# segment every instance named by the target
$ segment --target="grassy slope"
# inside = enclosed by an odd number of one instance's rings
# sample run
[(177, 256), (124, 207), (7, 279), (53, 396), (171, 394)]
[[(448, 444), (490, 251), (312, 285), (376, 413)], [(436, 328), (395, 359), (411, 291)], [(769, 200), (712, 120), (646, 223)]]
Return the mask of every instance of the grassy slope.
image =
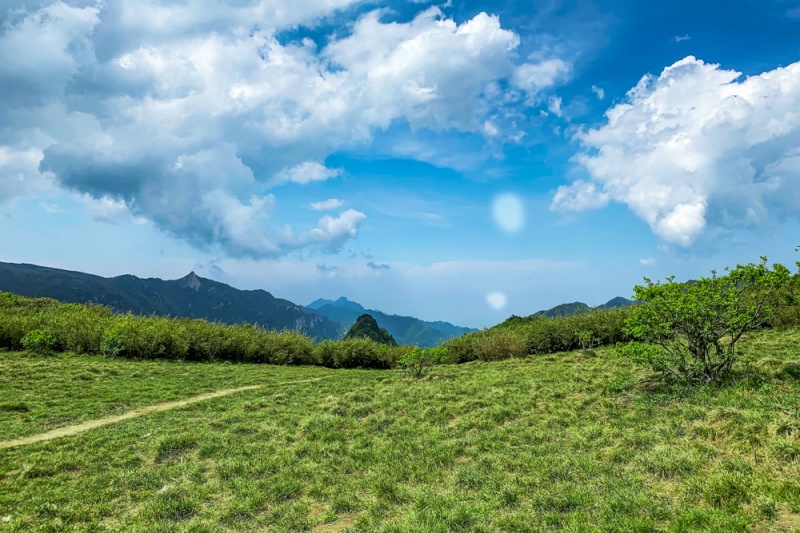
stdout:
[(800, 330), (756, 335), (743, 346), (749, 362), (738, 368), (737, 383), (722, 389), (625, 389), (621, 386), (643, 376), (645, 371), (605, 349), (592, 355), (579, 352), (495, 363), (476, 363), (438, 368), (433, 377), (417, 382), (397, 372), (216, 364), (186, 364), (64, 356), (51, 358), (0, 352), (0, 438), (11, 438), (152, 403), (234, 386), (332, 376), (321, 382), (264, 388), (147, 416), (51, 442), (0, 451), (0, 530), (117, 529), (148, 531), (334, 530), (346, 526), (355, 531), (534, 531), (552, 529), (572, 531), (686, 531), (787, 530), (800, 522), (800, 381), (786, 374), (786, 360), (800, 361)]

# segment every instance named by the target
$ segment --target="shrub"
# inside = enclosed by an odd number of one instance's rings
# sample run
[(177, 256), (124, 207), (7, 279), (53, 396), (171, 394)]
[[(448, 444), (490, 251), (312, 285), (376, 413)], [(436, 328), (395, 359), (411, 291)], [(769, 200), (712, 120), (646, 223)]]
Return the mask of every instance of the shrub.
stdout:
[(317, 364), (325, 367), (332, 368), (336, 367), (335, 359), (334, 355), (338, 349), (337, 347), (340, 341), (325, 340), (316, 345), (314, 349), (314, 359)]
[(784, 296), (791, 281), (790, 270), (777, 263), (770, 270), (763, 256), (759, 264), (738, 265), (735, 269), (726, 268), (727, 274), (719, 277), (714, 270), (711, 277), (687, 283), (675, 282), (672, 276), (663, 283), (645, 279), (645, 285), (635, 286), (635, 298), (644, 302), (635, 308), (627, 323), (627, 331), (631, 336), (644, 341), (648, 345), (628, 348), (623, 352), (651, 365), (655, 371), (657, 380), (677, 380), (691, 382), (708, 382), (719, 384), (725, 380), (738, 356), (735, 346), (744, 333), (758, 329), (773, 322), (777, 314), (788, 302)]
[(463, 363), (477, 360), (486, 361), (493, 361), (525, 356), (529, 353), (527, 340), (524, 332), (512, 329), (495, 327), (474, 332), (449, 340), (442, 345), (448, 352), (450, 361), (454, 363)]
[(406, 351), (404, 355), (399, 359), (398, 364), (416, 378), (421, 378), (431, 366), (450, 362), (446, 348), (439, 347), (433, 348), (421, 348), (417, 346)]
[(117, 329), (110, 329), (104, 333), (100, 347), (100, 354), (106, 357), (116, 357), (122, 355), (126, 352), (125, 340), (122, 334)]
[(528, 354), (528, 344), (524, 336), (517, 332), (509, 330), (499, 329), (489, 329), (476, 333), (473, 342), (473, 347), (476, 358), (482, 361), (493, 361), (519, 357), (523, 357)]
[(24, 349), (38, 353), (48, 353), (54, 351), (58, 347), (56, 339), (49, 330), (35, 329), (26, 333), (21, 340), (21, 344)]
[(124, 351), (120, 355), (127, 357), (145, 359), (157, 358), (180, 359), (185, 359), (189, 350), (189, 342), (185, 330), (181, 325), (180, 321), (152, 316), (144, 317), (127, 314), (115, 316), (110, 326), (113, 335), (119, 335)]
[(55, 337), (59, 346), (64, 350), (79, 353), (99, 353), (105, 331), (113, 316), (111, 310), (105, 307), (93, 304), (86, 305), (70, 304), (65, 304), (48, 309), (42, 316), (47, 323), (49, 329)]
[(474, 340), (478, 332), (472, 332), (449, 340), (442, 344), (442, 347), (447, 350), (451, 362), (459, 364), (477, 360), (474, 347)]
[(369, 339), (355, 338), (353, 339), (346, 339), (326, 345), (322, 350), (317, 352), (320, 356), (329, 358), (332, 362), (332, 368), (391, 368), (395, 362), (394, 351), (389, 347), (375, 342)]
[(39, 323), (34, 314), (29, 312), (18, 312), (0, 307), (0, 347), (17, 350), (22, 348), (21, 340), (27, 332), (38, 327)]
[(315, 363), (313, 342), (308, 338), (296, 331), (284, 330), (285, 331), (265, 333), (261, 338), (261, 346), (264, 351), (266, 358), (265, 362), (282, 365), (307, 365)]

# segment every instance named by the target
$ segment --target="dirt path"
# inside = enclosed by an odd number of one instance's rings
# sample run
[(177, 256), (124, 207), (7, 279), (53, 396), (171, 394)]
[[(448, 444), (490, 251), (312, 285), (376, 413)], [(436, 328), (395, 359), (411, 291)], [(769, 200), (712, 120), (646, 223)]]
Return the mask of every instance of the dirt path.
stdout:
[[(226, 389), (194, 396), (181, 400), (142, 407), (121, 415), (111, 416), (84, 422), (76, 425), (59, 428), (48, 432), (6, 441), (0, 441), (0, 449), (10, 448), (40, 442), (52, 440), (60, 437), (73, 435), (103, 426), (130, 419), (150, 413), (169, 410), (198, 402), (244, 391), (262, 388), (265, 385), (253, 385), (231, 389)], [(326, 377), (278, 383), (271, 386), (287, 385), (319, 381)]]

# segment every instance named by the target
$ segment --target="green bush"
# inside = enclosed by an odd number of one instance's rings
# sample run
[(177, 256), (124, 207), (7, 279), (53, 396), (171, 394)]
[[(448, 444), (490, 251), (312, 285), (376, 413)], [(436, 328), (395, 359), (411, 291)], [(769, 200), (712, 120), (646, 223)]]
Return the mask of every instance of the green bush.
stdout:
[(184, 329), (179, 321), (172, 319), (156, 317), (145, 317), (126, 314), (115, 316), (110, 325), (110, 330), (121, 338), (121, 344), (124, 348), (123, 356), (132, 358), (145, 359), (161, 358), (182, 360), (187, 357), (189, 350), (189, 341)]
[(21, 340), (21, 344), (24, 349), (38, 353), (48, 353), (56, 350), (58, 347), (57, 341), (55, 337), (50, 331), (41, 329), (35, 329), (26, 333)]
[(265, 351), (267, 359), (265, 362), (281, 365), (307, 365), (315, 363), (313, 342), (307, 337), (295, 331), (286, 330), (278, 332), (272, 332), (263, 336), (261, 346)]
[(27, 332), (39, 327), (40, 321), (36, 320), (36, 315), (32, 313), (21, 312), (15, 312), (13, 309), (0, 307), (0, 347), (16, 350), (22, 349), (21, 341)]
[[(225, 360), (294, 365), (319, 364), (312, 340), (295, 331), (268, 331), (256, 325), (227, 325), (196, 319), (175, 319), (153, 316), (137, 316), (129, 313), (116, 315), (107, 308), (95, 305), (61, 304), (54, 300), (25, 298), (0, 291), (0, 348), (66, 351), (104, 355), (108, 357), (153, 358), (200, 360)], [(361, 359), (365, 363), (372, 361), (381, 368), (393, 364), (394, 358), (392, 350), (358, 350), (350, 347), (336, 357), (338, 362)]]
[(398, 365), (403, 368), (416, 378), (421, 378), (432, 366), (446, 363), (450, 361), (448, 354), (447, 349), (442, 347), (428, 348), (421, 348), (417, 346), (406, 351), (402, 357), (398, 360)]
[(472, 332), (449, 340), (442, 344), (442, 347), (446, 349), (449, 355), (450, 361), (457, 364), (465, 363), (477, 360), (474, 344), (474, 340), (478, 332)]
[(328, 357), (332, 362), (332, 368), (375, 368), (379, 369), (392, 368), (395, 363), (395, 354), (391, 347), (377, 343), (369, 339), (359, 338), (353, 338), (335, 342), (335, 348), (329, 344), (323, 349), (328, 353), (324, 354), (320, 351), (316, 352), (322, 357)]
[(509, 330), (499, 329), (490, 329), (481, 331), (475, 334), (473, 341), (473, 347), (476, 358), (482, 361), (494, 361), (512, 358), (525, 357), (528, 353), (528, 344), (524, 336), (517, 332)]
[[(446, 345), (454, 351), (458, 360), (482, 359), (497, 351), (492, 349), (492, 343), (497, 344), (501, 342), (514, 343), (511, 336), (491, 338), (492, 333), (486, 332), (506, 331), (524, 339), (526, 344), (526, 353), (532, 355), (547, 354), (578, 349), (588, 349), (605, 345), (611, 345), (631, 339), (625, 330), (625, 322), (632, 312), (631, 306), (607, 310), (596, 310), (571, 316), (554, 318), (540, 316), (520, 317), (514, 316), (494, 328), (464, 336), (471, 339), (451, 344), (450, 340)], [(469, 356), (468, 352), (480, 349), (477, 345), (483, 335), (489, 336), (485, 342), (484, 351), (487, 355), (480, 357), (475, 353)], [(513, 346), (511, 351), (520, 354)]]
[(110, 309), (97, 305), (62, 304), (47, 309), (43, 316), (48, 325), (48, 328), (56, 338), (57, 344), (67, 351), (78, 353), (98, 353), (106, 330), (113, 316)]
[(336, 368), (336, 364), (334, 355), (338, 349), (339, 341), (326, 340), (319, 343), (315, 346), (313, 355), (315, 364), (330, 368)]
[(126, 348), (124, 336), (117, 329), (110, 329), (104, 332), (100, 347), (100, 354), (107, 357), (115, 357), (123, 355), (126, 353)]
[(604, 345), (611, 345), (632, 339), (625, 331), (625, 322), (632, 312), (630, 307), (608, 310), (598, 310), (567, 317), (550, 318), (541, 316), (519, 317), (515, 316), (492, 328), (471, 333), (449, 340), (443, 344), (448, 350), (453, 362), (462, 363), (478, 359), (486, 361), (553, 353), (578, 349), (587, 349)]
[(735, 347), (744, 334), (773, 324), (778, 313), (792, 301), (787, 296), (792, 280), (790, 271), (784, 265), (774, 264), (771, 270), (763, 256), (759, 264), (737, 265), (735, 269), (726, 268), (727, 274), (719, 277), (714, 270), (711, 276), (685, 283), (675, 282), (671, 276), (663, 283), (645, 279), (645, 284), (634, 287), (636, 299), (644, 302), (635, 308), (627, 323), (627, 331), (630, 336), (646, 342), (648, 346), (627, 348), (626, 353), (651, 365), (656, 373), (653, 379), (720, 384), (727, 378), (733, 365), (739, 358)]

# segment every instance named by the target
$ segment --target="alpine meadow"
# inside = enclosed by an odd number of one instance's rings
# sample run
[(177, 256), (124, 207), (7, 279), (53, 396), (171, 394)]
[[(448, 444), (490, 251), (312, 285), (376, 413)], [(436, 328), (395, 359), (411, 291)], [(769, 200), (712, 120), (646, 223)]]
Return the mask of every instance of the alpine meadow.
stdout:
[(6, 0), (0, 11), (0, 533), (56, 532), (481, 533), (776, 533), (800, 529), (800, 0), (661, 1), (614, 0)]

